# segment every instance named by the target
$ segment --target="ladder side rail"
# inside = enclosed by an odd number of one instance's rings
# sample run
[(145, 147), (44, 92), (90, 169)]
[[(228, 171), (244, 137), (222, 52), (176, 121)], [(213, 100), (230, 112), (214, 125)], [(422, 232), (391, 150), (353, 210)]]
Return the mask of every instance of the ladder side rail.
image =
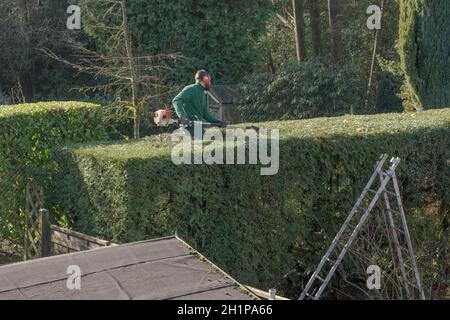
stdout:
[(392, 177), (393, 183), (398, 205), (404, 232), (405, 232), (405, 236), (412, 265), (417, 284), (421, 299), (425, 300), (424, 290), (423, 290), (421, 281), (415, 257), (414, 250), (412, 244), (410, 235), (402, 202), (400, 195), (400, 192), (396, 177), (395, 172), (392, 172)]
[(325, 254), (322, 258), (318, 266), (309, 280), (299, 299), (299, 300), (303, 300), (306, 295), (317, 277), (321, 271), (327, 260), (335, 248), (342, 235), (345, 231), (349, 223), (358, 209), (361, 203), (374, 181), (377, 175), (377, 173), (382, 167), (387, 158), (387, 154), (383, 154), (380, 159), (377, 163), (376, 168), (374, 172), (365, 187), (353, 208), (333, 240), (330, 246)]
[[(390, 231), (389, 221), (386, 219), (387, 213), (388, 213), (390, 208), (389, 199), (389, 195), (387, 194), (387, 190), (385, 189), (383, 193), (383, 195), (386, 211), (387, 209), (386, 216), (384, 210), (382, 207), (380, 207), (383, 217), (384, 224), (387, 231), (387, 236), (390, 248), (391, 248), (391, 252), (394, 253), (395, 252), (395, 248), (393, 243), (393, 239), (391, 238)], [(378, 171), (378, 175), (380, 184), (382, 183), (383, 179), (383, 177), (381, 171)], [(392, 257), (394, 264), (396, 263), (394, 254)]]
[[(383, 198), (385, 204), (385, 208), (384, 210), (381, 206), (380, 208), (383, 218), (384, 225), (387, 232), (387, 237), (391, 251), (392, 255), (392, 260), (394, 264), (394, 268), (395, 267), (397, 262), (395, 256), (395, 246), (391, 229), (390, 222), (388, 218), (389, 211), (390, 209), (389, 196), (385, 190), (383, 193)], [(382, 182), (383, 178), (380, 172), (379, 177), (380, 183)]]
[(385, 191), (385, 206), (386, 204), (388, 218), (391, 234), (393, 238), (395, 251), (397, 257), (400, 270), (403, 280), (403, 286), (405, 290), (407, 297), (410, 298), (411, 296), (411, 292), (409, 286), (406, 270), (405, 270), (403, 257), (400, 243), (396, 229), (389, 201)]
[[(403, 285), (406, 293), (409, 298), (411, 295), (408, 284), (406, 271), (404, 267), (402, 252), (400, 247), (400, 243), (398, 237), (395, 227), (394, 219), (393, 218), (388, 194), (386, 188), (383, 193), (385, 206), (387, 212), (389, 226), (388, 229), (388, 234), (391, 233), (393, 243), (393, 247), (392, 245), (390, 237), (388, 237), (392, 252), (396, 254), (400, 270), (403, 280)], [(383, 178), (380, 172), (379, 178), (381, 182)], [(393, 261), (395, 262), (395, 258)]]
[[(369, 206), (365, 211), (359, 222), (348, 241), (345, 245), (339, 256), (318, 291), (314, 297), (314, 300), (318, 300), (323, 291), (325, 290), (326, 286), (335, 272), (340, 263), (345, 256), (349, 248), (353, 242), (362, 226), (367, 219), (371, 211), (377, 202), (381, 194), (386, 187), (387, 183), (391, 180), (391, 176), (387, 175), (385, 179), (384, 179), (375, 196), (372, 200)], [(379, 173), (375, 170), (375, 176)]]

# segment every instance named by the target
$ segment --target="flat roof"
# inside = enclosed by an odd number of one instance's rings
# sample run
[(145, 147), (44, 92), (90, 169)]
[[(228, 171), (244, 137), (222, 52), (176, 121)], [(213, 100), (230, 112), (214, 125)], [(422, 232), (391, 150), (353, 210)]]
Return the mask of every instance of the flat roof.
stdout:
[[(76, 299), (81, 300), (102, 299), (124, 300), (137, 299), (150, 300), (183, 299), (216, 300), (250, 300), (256, 298), (238, 283), (218, 268), (204, 258), (176, 236), (102, 248), (75, 253), (38, 259), (4, 266), (0, 266), (0, 300), (21, 299), (56, 300)], [(72, 275), (67, 272), (68, 266), (79, 266), (81, 273), (80, 289), (69, 289), (67, 285), (68, 277)]]

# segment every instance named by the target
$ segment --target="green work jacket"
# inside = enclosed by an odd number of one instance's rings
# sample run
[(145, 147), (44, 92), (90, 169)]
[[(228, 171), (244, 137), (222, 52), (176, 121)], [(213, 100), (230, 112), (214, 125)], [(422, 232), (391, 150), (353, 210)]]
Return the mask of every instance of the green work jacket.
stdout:
[(185, 87), (173, 100), (173, 105), (176, 112), (179, 117), (185, 117), (191, 120), (204, 121), (211, 123), (217, 123), (218, 121), (208, 112), (207, 107), (207, 103), (206, 96), (204, 90), (204, 88), (201, 84), (197, 83)]

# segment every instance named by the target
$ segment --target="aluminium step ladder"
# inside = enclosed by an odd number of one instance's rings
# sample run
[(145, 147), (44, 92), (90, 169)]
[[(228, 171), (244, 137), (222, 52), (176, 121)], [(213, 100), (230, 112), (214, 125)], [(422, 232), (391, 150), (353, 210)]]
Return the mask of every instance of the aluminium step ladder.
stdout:
[[(400, 158), (391, 158), (389, 169), (383, 171), (383, 166), (388, 156), (387, 154), (383, 154), (377, 162), (374, 171), (372, 175), (350, 213), (314, 272), (300, 296), (298, 300), (309, 299), (318, 300), (333, 276), (368, 217), (374, 207), (379, 200), (383, 200), (388, 219), (389, 229), (389, 234), (392, 238), (394, 254), (397, 259), (397, 263), (400, 269), (404, 289), (408, 299), (420, 299), (425, 300), (425, 297), (420, 278), (405, 216), (395, 171), (400, 162)], [(351, 224), (352, 220), (357, 212), (362, 214), (355, 226)], [(379, 178), (380, 185), (377, 190), (372, 189), (377, 177)], [(362, 207), (363, 200), (368, 200), (369, 204), (367, 208)], [(388, 191), (387, 186), (391, 182), (395, 191)], [(394, 209), (390, 202), (391, 199), (395, 200)], [(370, 195), (374, 196), (370, 200)]]

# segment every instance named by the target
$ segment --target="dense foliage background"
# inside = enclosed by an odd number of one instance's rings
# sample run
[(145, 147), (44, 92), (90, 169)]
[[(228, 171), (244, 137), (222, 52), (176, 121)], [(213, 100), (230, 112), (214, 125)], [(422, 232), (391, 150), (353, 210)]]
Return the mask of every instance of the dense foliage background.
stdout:
[(358, 112), (363, 114), (364, 96), (366, 91), (361, 81), (361, 71), (349, 65), (344, 66), (328, 65), (318, 61), (308, 61), (300, 64), (293, 62), (286, 64), (274, 73), (259, 73), (248, 77), (242, 82), (241, 91), (240, 107), (242, 118), (248, 121), (288, 120), (341, 115)]
[[(209, 1), (200, 0), (153, 1), (129, 0), (124, 3), (127, 21), (125, 29), (128, 33), (132, 56), (137, 57), (137, 72), (149, 77), (156, 83), (148, 93), (142, 85), (138, 97), (144, 106), (145, 119), (154, 110), (168, 104), (179, 88), (193, 81), (193, 74), (197, 68), (209, 68), (215, 83), (243, 84), (245, 91), (243, 106), (244, 121), (248, 113), (250, 96), (259, 96), (262, 101), (276, 101), (276, 108), (303, 100), (298, 108), (307, 110), (295, 113), (279, 109), (280, 116), (265, 114), (267, 107), (253, 110), (263, 119), (282, 119), (288, 113), (290, 118), (331, 114), (321, 106), (322, 113), (307, 109), (320, 100), (333, 110), (345, 100), (345, 105), (337, 113), (369, 113), (403, 110), (400, 93), (408, 109), (416, 94), (409, 87), (420, 88), (419, 83), (431, 83), (431, 74), (437, 74), (432, 86), (437, 91), (427, 95), (439, 98), (439, 106), (444, 107), (449, 102), (444, 90), (448, 80), (446, 50), (438, 50), (442, 55), (428, 62), (427, 55), (447, 42), (448, 24), (443, 20), (447, 9), (445, 1), (425, 1), (419, 6), (413, 1), (402, 2), (400, 8), (397, 1), (379, 1), (378, 6), (383, 5), (381, 30), (369, 30), (365, 24), (369, 16), (365, 11), (374, 1), (332, 0), (297, 0), (302, 9), (300, 13), (301, 44), (303, 48), (299, 67), (296, 54), (295, 21), (292, 16), (292, 0)], [(109, 1), (76, 0), (42, 1), (21, 0), (0, 3), (0, 12), (4, 18), (0, 23), (1, 30), (15, 30), (0, 34), (1, 53), (0, 98), (1, 103), (18, 103), (48, 100), (67, 100), (74, 99), (97, 102), (107, 106), (114, 102), (130, 100), (131, 87), (122, 83), (122, 88), (111, 86), (111, 79), (103, 73), (76, 67), (86, 52), (81, 52), (74, 42), (100, 55), (111, 57), (111, 43), (120, 44), (121, 38), (104, 25), (120, 29), (122, 25), (121, 10)], [(151, 63), (161, 63), (166, 71), (148, 72), (138, 58), (144, 56), (177, 53), (179, 58)], [(67, 30), (66, 25), (68, 4), (79, 4), (82, 8), (82, 30)], [(352, 76), (350, 80), (355, 89), (337, 94), (335, 89), (328, 89), (325, 84), (330, 81), (345, 87), (342, 74), (350, 70), (358, 72), (358, 76)], [(283, 85), (283, 89), (293, 91), (292, 95), (280, 97), (276, 90), (268, 90), (267, 86), (270, 76), (266, 73), (272, 73), (275, 83), (290, 76), (294, 80)], [(426, 66), (418, 78), (414, 64), (416, 51), (423, 59), (417, 70), (432, 63), (438, 72), (427, 72)], [(419, 25), (424, 35), (424, 43), (408, 44), (415, 40), (412, 24)], [(322, 77), (317, 84), (303, 75), (298, 70), (309, 70), (316, 77)], [(304, 95), (303, 84), (309, 88), (325, 85), (325, 89)], [(400, 51), (403, 57), (402, 68), (396, 46), (400, 21)], [(145, 135), (151, 123), (144, 120), (141, 129)], [(407, 81), (404, 80), (404, 71), (412, 72)], [(322, 94), (331, 97), (331, 102), (321, 98)], [(115, 108), (113, 114), (124, 115)], [(376, 59), (371, 73), (372, 58)], [(129, 130), (121, 130), (126, 135), (130, 135)], [(98, 66), (105, 60), (96, 60)], [(423, 45), (423, 50), (413, 49)], [(149, 94), (153, 99), (144, 99)], [(443, 32), (432, 32), (438, 28)], [(336, 21), (329, 18), (336, 15)], [(375, 42), (377, 46), (373, 56)]]

